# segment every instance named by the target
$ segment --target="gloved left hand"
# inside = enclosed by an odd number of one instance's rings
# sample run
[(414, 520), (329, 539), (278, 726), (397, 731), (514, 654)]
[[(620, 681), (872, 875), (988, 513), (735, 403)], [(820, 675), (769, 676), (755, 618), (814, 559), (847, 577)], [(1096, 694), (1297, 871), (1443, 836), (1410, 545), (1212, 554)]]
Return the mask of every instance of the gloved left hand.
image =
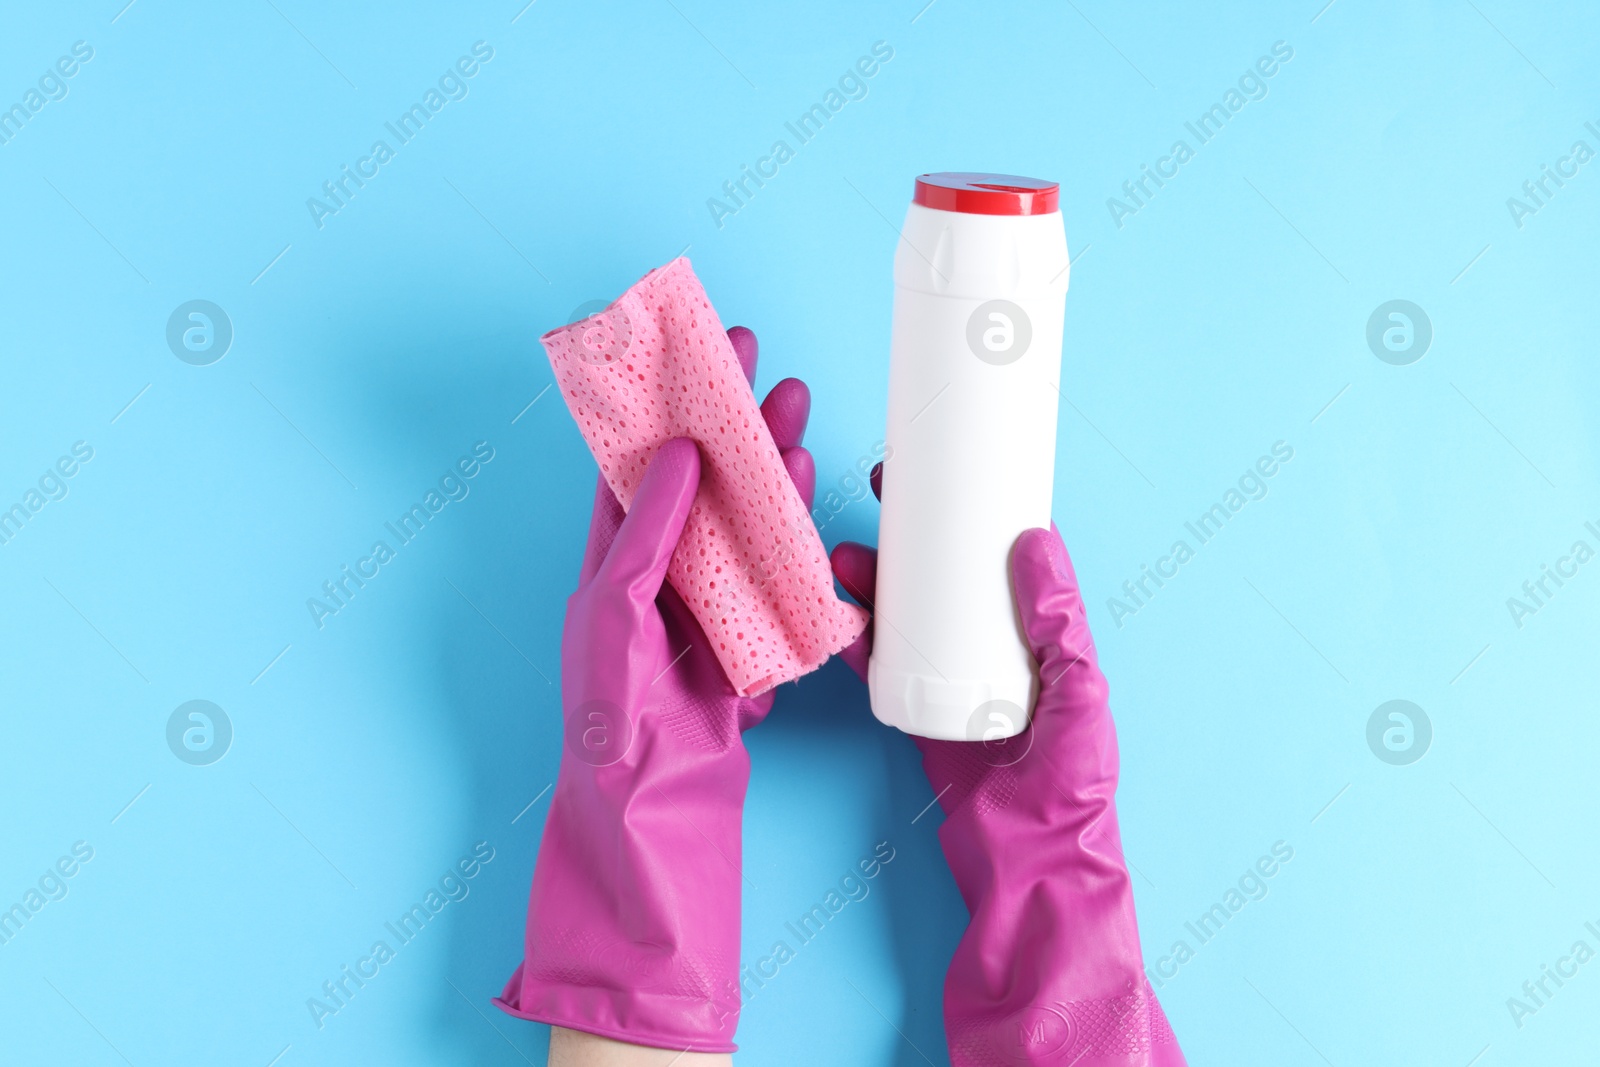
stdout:
[[(694, 442), (681, 438), (664, 444), (652, 461), (627, 516), (601, 478), (578, 590), (569, 598), (562, 645), (561, 684), (566, 743), (532, 882), (523, 961), (495, 1004), (513, 1015), (636, 1044), (684, 1051), (731, 1052), (740, 1004), (739, 985), (742, 811), (750, 766), (741, 733), (766, 717), (774, 695), (737, 696), (695, 619), (663, 578), (696, 495), (701, 463)], [(762, 405), (762, 414), (808, 509), (816, 486), (812, 457), (800, 445), (809, 412), (809, 390), (796, 378), (778, 383)], [(758, 344), (750, 331), (736, 326), (728, 334), (748, 379), (754, 379)]]
[[(1057, 529), (1024, 531), (1014, 544), (1009, 565), (1020, 623), (1039, 669), (1040, 689), (1028, 728), (1014, 738), (991, 742), (915, 739), (936, 798), (947, 816), (938, 837), (971, 917), (946, 974), (944, 1018), (953, 1067), (997, 1067), (1002, 1064), (1092, 1067), (1184, 1067), (1186, 1060), (1144, 971), (1131, 882), (1122, 849), (1115, 800), (1120, 761), (1105, 676), (1101, 672), (1077, 577)], [(867, 546), (844, 542), (832, 554), (836, 574), (847, 591), (869, 606), (875, 593), (877, 554)], [(871, 630), (840, 655), (866, 680)]]

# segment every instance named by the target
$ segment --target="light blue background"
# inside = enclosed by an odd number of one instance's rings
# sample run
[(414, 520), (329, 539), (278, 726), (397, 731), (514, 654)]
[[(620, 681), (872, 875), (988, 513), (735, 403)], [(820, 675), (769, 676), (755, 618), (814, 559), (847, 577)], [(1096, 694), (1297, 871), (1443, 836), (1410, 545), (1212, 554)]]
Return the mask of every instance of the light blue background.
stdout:
[[(1590, 963), (1519, 1029), (1505, 1003), (1600, 921), (1595, 840), (1598, 562), (1517, 627), (1505, 602), (1596, 523), (1596, 163), (1517, 228), (1505, 202), (1599, 123), (1593, 8), (1483, 0), (1194, 5), (735, 4), (700, 1), (365, 4), (106, 2), (6, 5), (0, 37), (0, 104), (9, 105), (79, 39), (95, 56), (0, 152), (0, 506), (11, 506), (79, 439), (95, 456), (0, 552), (2, 908), (81, 839), (95, 855), (0, 953), (0, 1060), (82, 1064), (542, 1064), (547, 1032), (488, 1007), (519, 957), (525, 895), (560, 749), (555, 677), (563, 602), (577, 570), (595, 471), (535, 339), (587, 301), (608, 298), (685, 247), (725, 321), (753, 326), (764, 343), (759, 388), (799, 374), (816, 395), (809, 441), (825, 491), (881, 437), (894, 232), (919, 171), (981, 168), (1057, 178), (1073, 252), (1055, 513), (1083, 578), (1122, 737), (1121, 820), (1150, 964), (1278, 840), (1295, 858), (1158, 992), (1194, 1065), (1552, 1064), (1593, 1056), (1600, 962)], [(744, 937), (749, 961), (880, 840), (897, 859), (744, 1010), (741, 1063), (944, 1064), (938, 994), (965, 915), (936, 846), (937, 813), (909, 741), (873, 723), (861, 688), (837, 662), (781, 694), (769, 723), (752, 733)], [(480, 439), (496, 457), (422, 535), (319, 631), (306, 603)], [(432, 925), (319, 1031), (305, 1003), (480, 840), (496, 857)], [(1104, 604), (1279, 439), (1295, 459), (1120, 630)], [(480, 39), (495, 57), (321, 230), (305, 203)], [(715, 226), (707, 202), (880, 39), (895, 58), (736, 215)], [(1152, 163), (1277, 40), (1295, 56), (1143, 209), (1116, 227), (1105, 201)], [(1365, 741), (1368, 715), (1390, 698), (1416, 701), (1433, 722), (1432, 750), (1409, 767), (1380, 763)], [(173, 308), (200, 297), (227, 309), (236, 337), (214, 366), (180, 363), (163, 338)], [(167, 749), (167, 717), (191, 698), (219, 703), (236, 730), (224, 760), (194, 768)], [(1366, 318), (1391, 298), (1422, 305), (1436, 334), (1420, 362), (1391, 367), (1366, 347)], [(850, 503), (823, 534), (872, 540), (872, 501)]]

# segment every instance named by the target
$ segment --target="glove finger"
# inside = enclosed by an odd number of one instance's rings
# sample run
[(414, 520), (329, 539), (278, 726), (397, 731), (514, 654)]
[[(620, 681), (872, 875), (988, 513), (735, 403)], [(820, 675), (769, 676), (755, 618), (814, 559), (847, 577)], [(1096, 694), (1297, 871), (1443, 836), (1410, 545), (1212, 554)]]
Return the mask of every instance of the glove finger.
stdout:
[(868, 610), (872, 609), (875, 586), (877, 563), (877, 550), (864, 544), (846, 541), (838, 544), (830, 554), (830, 561), (835, 577), (850, 596)]
[(748, 327), (734, 326), (727, 331), (727, 335), (739, 360), (741, 367), (748, 382), (753, 386), (755, 380), (759, 351), (759, 347), (756, 336)]
[(782, 460), (807, 510), (811, 509), (814, 496), (816, 479), (815, 462), (809, 451), (802, 447), (792, 447), (782, 450)]
[[(761, 404), (761, 411), (775, 442), (782, 451), (802, 444), (811, 406), (810, 390), (801, 379), (787, 378), (776, 384)], [(759, 346), (755, 334), (746, 327), (736, 326), (727, 332), (747, 378), (753, 385), (759, 356)]]
[(652, 459), (635, 496), (594, 579), (624, 593), (634, 605), (651, 604), (659, 592), (667, 569), (694, 501), (699, 486), (700, 458), (696, 444), (687, 438), (677, 438), (664, 443)]
[[(872, 606), (876, 578), (877, 552), (868, 546), (852, 542), (840, 542), (829, 557), (836, 578), (842, 587), (859, 603), (870, 610)], [(869, 623), (863, 634), (838, 654), (865, 681), (872, 644), (873, 624)]]
[(773, 438), (780, 450), (792, 448), (802, 443), (811, 407), (811, 391), (801, 379), (791, 377), (780, 381), (769, 393), (761, 405), (761, 411)]
[(597, 477), (597, 483), (592, 510), (588, 537), (579, 577), (579, 588), (587, 585), (597, 573), (609, 550), (617, 532), (626, 514), (602, 475)]
[(1099, 670), (1076, 575), (1058, 530), (1053, 525), (1049, 531), (1037, 528), (1022, 532), (1013, 548), (1012, 569), (1018, 611), (1032, 652), (1039, 665), (1041, 688), (1056, 685), (1072, 668), (1085, 663), (1089, 669), (1075, 672), (1077, 677), (1095, 676), (1103, 692), (1104, 682)]

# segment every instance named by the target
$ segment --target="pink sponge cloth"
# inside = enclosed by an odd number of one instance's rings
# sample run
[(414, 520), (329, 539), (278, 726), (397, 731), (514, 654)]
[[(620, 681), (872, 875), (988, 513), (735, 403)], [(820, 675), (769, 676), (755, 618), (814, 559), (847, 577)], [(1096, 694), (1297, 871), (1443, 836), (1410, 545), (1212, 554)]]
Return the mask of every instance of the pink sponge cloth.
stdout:
[(812, 671), (864, 632), (867, 613), (838, 599), (821, 539), (785, 467), (727, 335), (687, 259), (681, 257), (643, 277), (602, 313), (545, 334), (542, 340), (564, 398), (612, 491), (627, 510), (652, 456), (667, 439), (689, 437), (699, 445), (703, 468), (698, 494), (666, 576), (706, 633), (728, 678), (740, 695), (753, 696)]

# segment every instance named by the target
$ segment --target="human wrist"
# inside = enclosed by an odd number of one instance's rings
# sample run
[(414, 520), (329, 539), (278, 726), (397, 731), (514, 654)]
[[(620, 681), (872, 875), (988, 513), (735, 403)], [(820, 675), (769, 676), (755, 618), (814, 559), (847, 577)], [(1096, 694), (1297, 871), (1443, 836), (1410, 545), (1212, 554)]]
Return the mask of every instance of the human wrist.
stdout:
[(605, 1036), (560, 1026), (552, 1026), (548, 1062), (549, 1067), (670, 1067), (731, 1067), (731, 1054), (723, 1052), (707, 1053), (635, 1044)]

